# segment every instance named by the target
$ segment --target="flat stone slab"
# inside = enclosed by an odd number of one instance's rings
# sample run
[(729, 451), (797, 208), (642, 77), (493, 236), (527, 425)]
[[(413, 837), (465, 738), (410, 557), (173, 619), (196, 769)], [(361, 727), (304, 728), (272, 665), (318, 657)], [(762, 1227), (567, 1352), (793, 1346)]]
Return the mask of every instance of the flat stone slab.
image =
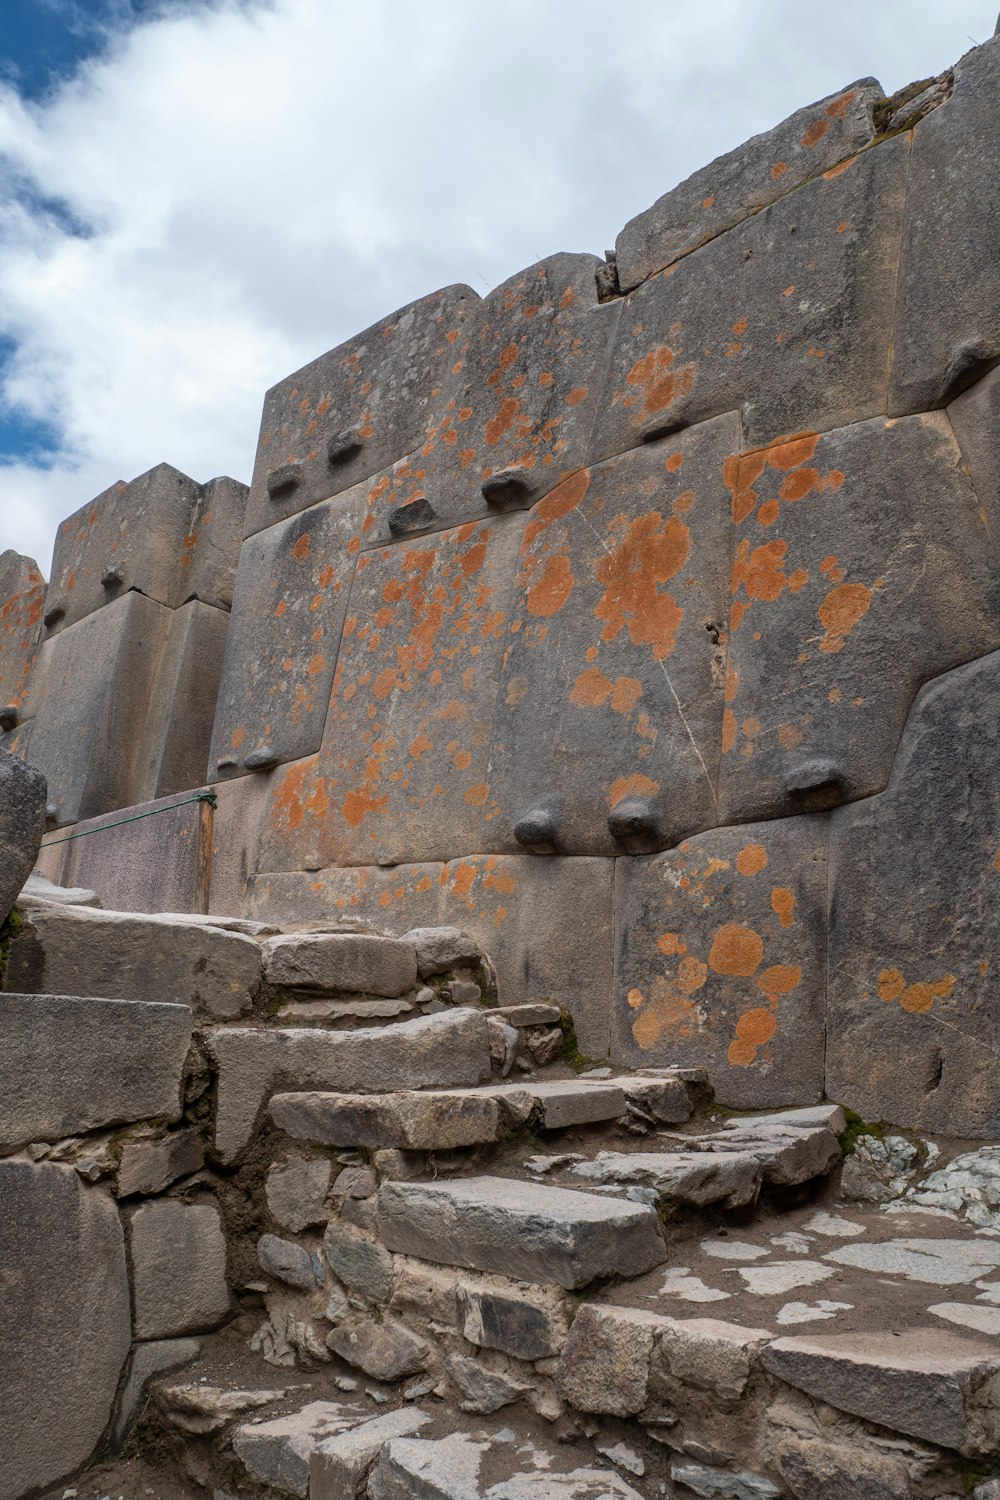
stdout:
[(142, 1339), (169, 1338), (218, 1326), (229, 1313), (230, 1301), (226, 1278), (226, 1244), (219, 1209), (212, 1203), (190, 1204), (177, 1199), (160, 1199), (143, 1203), (131, 1217), (129, 1246), (135, 1317), (135, 1337)]
[(346, 1430), (358, 1423), (359, 1413), (340, 1403), (317, 1401), (306, 1405), (300, 1411), (261, 1422), (243, 1424), (235, 1430), (232, 1440), (233, 1451), (253, 1479), (303, 1500), (309, 1495), (311, 1456), (321, 1442)]
[(817, 1399), (865, 1419), (970, 1456), (995, 1452), (1000, 1433), (1000, 1400), (996, 1394), (1000, 1361), (995, 1344), (937, 1329), (913, 1328), (899, 1332), (833, 1335), (777, 1339), (761, 1352), (761, 1362), (770, 1372)]
[(153, 1001), (190, 1006), (201, 1016), (216, 1020), (230, 1020), (249, 1010), (260, 986), (261, 954), (259, 942), (236, 932), (172, 921), (169, 916), (50, 906), (31, 908), (23, 928), (12, 944), (6, 983), (14, 989), (146, 1002)]
[(346, 933), (317, 934), (303, 933), (281, 935), (267, 940), (263, 946), (264, 977), (273, 985), (323, 993), (349, 991), (397, 998), (414, 988), (418, 979), (415, 948), (402, 940), (374, 935)]
[(388, 1249), (445, 1264), (495, 1272), (531, 1281), (552, 1282), (570, 1289), (588, 1284), (597, 1276), (636, 1275), (664, 1261), (666, 1254), (655, 1213), (646, 1206), (501, 1178), (483, 1177), (436, 1184), (384, 1183), (379, 1196), (379, 1230)]
[(699, 1207), (717, 1203), (731, 1209), (755, 1202), (762, 1178), (760, 1165), (750, 1153), (734, 1151), (730, 1154), (675, 1151), (630, 1153), (601, 1152), (591, 1161), (582, 1162), (570, 1168), (571, 1175), (587, 1183), (610, 1185), (632, 1184), (653, 1187), (663, 1198)]
[(624, 1115), (626, 1110), (626, 1095), (616, 1080), (589, 1083), (573, 1080), (538, 1081), (527, 1080), (513, 1085), (513, 1089), (526, 1091), (536, 1102), (542, 1126), (546, 1129), (558, 1129), (616, 1119)]
[(457, 1094), (429, 1091), (372, 1095), (324, 1093), (283, 1093), (272, 1099), (269, 1112), (277, 1127), (293, 1137), (332, 1146), (426, 1150), (445, 1150), (497, 1141), (507, 1128), (507, 1118), (496, 1097), (488, 1092), (469, 1091)]
[(337, 1033), (303, 1029), (259, 1030), (236, 1028), (208, 1032), (204, 1042), (219, 1071), (215, 1145), (223, 1162), (233, 1162), (248, 1142), (259, 1115), (273, 1094), (295, 1089), (374, 1094), (413, 1088), (474, 1087), (490, 1077), (489, 1043), (484, 1013), (464, 1008), (382, 1028), (367, 1028)]
[(13, 993), (0, 995), (0, 1032), (3, 1036), (2, 1085), (0, 1089), (0, 1146), (7, 1148), (35, 1141), (47, 1141), (158, 1115), (172, 1121), (181, 1117), (180, 1080), (191, 1037), (192, 1015), (188, 1007), (172, 1004)]
[(630, 220), (616, 238), (616, 259), (620, 288), (627, 292), (643, 280), (860, 150), (874, 136), (873, 107), (884, 95), (875, 79), (866, 78), (799, 110), (770, 130), (757, 135), (698, 171), (660, 197), (651, 207)]
[(332, 1437), (323, 1439), (314, 1449), (310, 1459), (308, 1500), (352, 1500), (355, 1495), (361, 1493), (370, 1468), (389, 1440), (414, 1435), (431, 1421), (431, 1417), (416, 1407), (404, 1407), (363, 1422)]

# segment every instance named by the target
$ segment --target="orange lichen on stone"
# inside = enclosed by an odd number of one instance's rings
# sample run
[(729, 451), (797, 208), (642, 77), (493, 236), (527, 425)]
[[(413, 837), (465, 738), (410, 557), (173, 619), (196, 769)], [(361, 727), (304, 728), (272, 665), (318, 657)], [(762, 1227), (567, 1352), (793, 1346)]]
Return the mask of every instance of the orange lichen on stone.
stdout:
[(728, 1048), (727, 1059), (732, 1066), (744, 1067), (756, 1062), (758, 1050), (774, 1038), (777, 1030), (777, 1020), (771, 1009), (764, 1007), (757, 1007), (743, 1013), (736, 1025), (736, 1037)]
[(789, 928), (794, 924), (797, 899), (793, 891), (787, 887), (773, 887), (771, 894), (771, 906), (778, 918), (782, 928)]
[(628, 522), (626, 517), (616, 517), (607, 528), (613, 545), (598, 561), (595, 572), (605, 591), (594, 610), (595, 618), (604, 624), (601, 640), (614, 642), (625, 628), (633, 644), (651, 647), (654, 660), (663, 660), (672, 653), (685, 612), (669, 592), (659, 587), (675, 577), (690, 554), (691, 538), (690, 528), (677, 516), (664, 517), (653, 510)]
[(709, 953), (708, 965), (714, 972), (722, 975), (738, 977), (748, 977), (756, 972), (763, 958), (764, 946), (763, 940), (755, 930), (740, 923), (725, 923), (716, 930)]
[(817, 609), (817, 615), (826, 633), (819, 642), (819, 650), (826, 653), (835, 653), (843, 649), (846, 638), (871, 607), (873, 596), (872, 590), (862, 584), (842, 583), (829, 592)]
[(667, 409), (678, 399), (690, 393), (695, 381), (695, 367), (689, 365), (673, 369), (675, 357), (673, 350), (667, 346), (659, 346), (642, 356), (631, 368), (626, 377), (626, 385), (639, 388), (642, 404), (639, 421), (645, 417)]
[(880, 970), (877, 983), (877, 994), (880, 999), (891, 1004), (898, 1000), (902, 1009), (910, 1013), (921, 1014), (929, 1012), (933, 1007), (935, 1000), (949, 998), (958, 978), (952, 974), (947, 974), (934, 982), (920, 981), (908, 984), (902, 972), (896, 967)]
[(608, 792), (608, 807), (613, 807), (624, 798), (630, 796), (642, 796), (653, 797), (659, 792), (660, 788), (658, 783), (639, 773), (635, 773), (614, 781)]
[(763, 845), (754, 843), (746, 846), (736, 856), (735, 864), (738, 872), (745, 877), (750, 877), (764, 870), (769, 862), (766, 850)]

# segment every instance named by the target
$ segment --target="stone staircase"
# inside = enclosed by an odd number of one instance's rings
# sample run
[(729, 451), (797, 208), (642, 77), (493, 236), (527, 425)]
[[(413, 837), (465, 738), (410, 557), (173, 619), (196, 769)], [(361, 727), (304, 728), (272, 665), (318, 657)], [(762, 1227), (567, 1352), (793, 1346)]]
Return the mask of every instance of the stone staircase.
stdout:
[[(991, 1147), (962, 1157), (950, 1179), (935, 1146), (850, 1131), (853, 1204), (838, 1197), (846, 1116), (832, 1102), (738, 1116), (717, 1107), (700, 1069), (574, 1070), (566, 1016), (550, 1001), (503, 1007), (488, 957), (461, 932), (430, 928), (399, 939), (361, 930), (282, 931), (249, 922), (117, 914), (58, 900), (51, 890), (25, 896), (24, 921), (9, 943), (2, 1009), (20, 1085), (0, 1112), (6, 1172), (69, 1174), (87, 1204), (123, 1221), (132, 1353), (110, 1378), (96, 1461), (71, 1484), (81, 1500), (112, 1494), (161, 1500), (367, 1496), (372, 1500), (649, 1500), (666, 1494), (742, 1500), (995, 1496), (1000, 1485), (1000, 1285), (1000, 1223), (982, 1222)], [(9, 992), (56, 976), (88, 993)], [(21, 1186), (18, 1216), (31, 1219), (31, 1193)]]

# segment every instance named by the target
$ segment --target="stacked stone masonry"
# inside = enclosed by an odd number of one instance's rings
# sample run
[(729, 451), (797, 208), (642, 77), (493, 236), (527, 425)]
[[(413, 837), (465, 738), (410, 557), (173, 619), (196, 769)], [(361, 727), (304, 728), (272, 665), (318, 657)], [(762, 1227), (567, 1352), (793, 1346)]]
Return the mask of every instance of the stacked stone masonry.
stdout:
[[(482, 297), (461, 285), (421, 298), (269, 390), (251, 482), (196, 482), (165, 464), (105, 491), (60, 526), (49, 582), (16, 551), (0, 554), (0, 800), (4, 914), (36, 866), (57, 887), (27, 886), (0, 944), (7, 1051), (0, 1094), (1, 1277), (45, 1239), (30, 1308), (14, 1298), (12, 1346), (22, 1391), (0, 1418), (0, 1446), (15, 1452), (0, 1500), (39, 1495), (126, 1438), (147, 1389), (170, 1441), (225, 1433), (201, 1483), (226, 1495), (249, 1474), (264, 1494), (514, 1500), (657, 1494), (938, 1500), (1000, 1479), (1000, 1359), (991, 1340), (995, 1153), (1000, 809), (993, 771), (1000, 728), (1000, 216), (995, 121), (1000, 95), (1000, 37), (893, 100), (862, 78), (694, 174), (624, 226), (612, 258), (555, 253)], [(749, 1303), (754, 1256), (724, 1288), (672, 1256), (693, 1216), (794, 1212), (839, 1170), (846, 1110), (879, 1126), (863, 1159), (889, 1200), (924, 1216), (894, 1256), (934, 1256), (932, 1209), (957, 1216), (985, 1307), (941, 1301), (884, 1347), (860, 1323), (805, 1337)], [(484, 1428), (451, 1437), (434, 1416), (435, 1399), (481, 1417), (518, 1403), (542, 1423), (575, 1422), (547, 1491), (510, 1465)], [(283, 1390), (202, 1392), (178, 1369), (253, 1315), (255, 1349)], [(403, 1410), (362, 1415), (349, 1382), (291, 1407), (285, 1380), (328, 1366), (418, 1391)], [(786, 1249), (839, 1279), (847, 1262), (796, 1217)], [(51, 1370), (64, 1325), (76, 1341), (63, 1383)], [(102, 1270), (70, 1311), (67, 1287), (93, 1260)], [(604, 1453), (640, 1441), (639, 1469)], [(769, 1113), (728, 1122), (708, 1109)], [(946, 1183), (926, 1177), (944, 1149)]]

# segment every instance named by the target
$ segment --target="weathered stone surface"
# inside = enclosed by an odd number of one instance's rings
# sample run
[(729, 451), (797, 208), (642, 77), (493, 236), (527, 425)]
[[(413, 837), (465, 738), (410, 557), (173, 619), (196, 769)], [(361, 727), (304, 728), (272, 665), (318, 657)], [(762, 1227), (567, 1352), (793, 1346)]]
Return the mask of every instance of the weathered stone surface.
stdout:
[(841, 1175), (841, 1192), (846, 1199), (886, 1203), (900, 1197), (913, 1181), (919, 1166), (919, 1154), (915, 1145), (905, 1137), (892, 1134), (881, 1137), (863, 1133), (856, 1140), (851, 1155), (845, 1160)]
[(676, 1063), (705, 1066), (720, 1103), (743, 1109), (816, 1101), (823, 1095), (823, 1017), (826, 952), (826, 819), (801, 817), (713, 831), (691, 839), (667, 854), (619, 861), (612, 1058), (625, 1065)]
[(970, 1456), (995, 1452), (1000, 1432), (1000, 1362), (995, 1344), (933, 1329), (911, 1328), (886, 1333), (870, 1330), (864, 1333), (777, 1339), (761, 1352), (761, 1362), (767, 1370), (813, 1397), (852, 1414)]
[(4, 1310), (4, 1395), (0, 1411), (0, 1449), (4, 1452), (0, 1493), (8, 1500), (51, 1486), (84, 1464), (106, 1428), (130, 1342), (129, 1292), (122, 1229), (110, 1199), (83, 1186), (75, 1170), (58, 1165), (0, 1161), (0, 1280)]
[[(334, 867), (304, 871), (284, 870), (279, 861), (288, 857), (284, 838), (277, 839), (264, 823), (259, 851), (260, 871), (250, 882), (245, 909), (279, 923), (349, 920), (403, 936), (415, 918), (428, 925), (438, 921), (443, 864), (438, 862), (388, 867)], [(273, 779), (280, 788), (303, 790), (315, 766), (315, 756), (289, 767), (279, 768)]]
[(197, 1171), (204, 1165), (204, 1148), (200, 1138), (192, 1129), (181, 1129), (160, 1139), (132, 1139), (123, 1142), (116, 1182), (116, 1195), (121, 1198), (135, 1194), (154, 1194), (161, 1191), (177, 1179)]
[(0, 1034), (3, 1038), (2, 1087), (0, 1091), (0, 1148), (59, 1138), (157, 1115), (173, 1121), (179, 1118), (181, 1074), (191, 1035), (191, 1013), (187, 1007), (156, 1002), (142, 1003), (61, 996), (11, 993), (0, 995)]
[(157, 1339), (211, 1328), (222, 1322), (229, 1310), (230, 1301), (226, 1280), (226, 1243), (218, 1210), (213, 1204), (189, 1204), (171, 1198), (146, 1202), (136, 1210), (130, 1221), (130, 1250), (136, 1338)]
[[(155, 1394), (155, 1401), (165, 1425), (187, 1434), (203, 1435), (219, 1431), (237, 1416), (274, 1404), (287, 1393), (282, 1389), (241, 1390), (204, 1384), (199, 1384), (159, 1385)], [(160, 1346), (140, 1346), (148, 1348)]]
[(27, 879), (19, 894), (17, 904), (23, 907), (31, 905), (53, 903), (72, 906), (100, 907), (102, 903), (96, 892), (82, 887), (66, 886), (52, 882), (36, 869)]
[(560, 1362), (557, 1380), (561, 1394), (578, 1410), (622, 1417), (637, 1415), (647, 1404), (650, 1367), (655, 1341), (669, 1320), (655, 1313), (637, 1309), (585, 1304), (574, 1319)]
[(309, 1253), (302, 1246), (272, 1234), (261, 1235), (257, 1245), (257, 1257), (259, 1266), (264, 1273), (301, 1290), (311, 1291), (317, 1287), (317, 1279)]
[(485, 1020), (483, 1014), (464, 1009), (385, 1027), (338, 1033), (299, 1029), (265, 1031), (245, 1029), (216, 1030), (206, 1037), (206, 1045), (219, 1071), (215, 1146), (224, 1162), (232, 1162), (247, 1143), (260, 1113), (272, 1095), (290, 1088), (371, 1093), (421, 1087), (475, 1086), (490, 1077), (490, 1062)]
[(120, 1451), (135, 1419), (150, 1380), (156, 1375), (192, 1362), (201, 1352), (201, 1342), (195, 1338), (169, 1339), (134, 1345), (128, 1376), (118, 1401), (111, 1437), (111, 1450), (115, 1453)]
[(283, 934), (268, 940), (263, 945), (264, 976), (270, 983), (278, 986), (327, 992), (348, 991), (393, 997), (401, 995), (416, 987), (417, 965), (413, 946), (400, 940), (376, 935), (345, 933), (312, 934)]
[(566, 1315), (562, 1305), (549, 1297), (536, 1300), (529, 1288), (512, 1286), (506, 1291), (470, 1280), (459, 1280), (456, 1293), (458, 1325), (463, 1336), (467, 1341), (480, 1347), (498, 1350), (516, 1359), (527, 1361), (549, 1358), (559, 1354), (566, 1337)]
[(184, 1004), (213, 1019), (232, 1019), (249, 1009), (260, 984), (260, 946), (252, 938), (212, 927), (171, 922), (169, 915), (144, 915), (83, 908), (31, 908), (23, 930), (12, 944), (6, 983), (24, 991)]
[[(214, 837), (214, 811), (207, 801), (194, 801), (190, 795), (163, 798), (81, 821), (68, 831), (82, 836), (52, 847), (52, 853), (62, 855), (59, 877), (63, 883), (91, 887), (99, 898), (97, 904), (113, 912), (200, 914), (207, 909)], [(135, 822), (122, 822), (124, 817), (137, 818)]]
[(996, 552), (947, 420), (936, 414), (886, 422), (882, 417), (820, 436), (808, 435), (741, 458), (732, 481), (735, 536), (720, 799), (722, 818), (733, 822), (806, 811), (869, 795), (884, 788), (913, 698), (923, 682), (962, 661), (1000, 646), (1000, 575)]
[(996, 1137), (1000, 1131), (1000, 1104), (994, 1084), (993, 1051), (998, 1020), (992, 972), (997, 919), (996, 794), (991, 771), (1000, 729), (1000, 653), (955, 670), (924, 689), (913, 708), (888, 788), (882, 795), (837, 811), (832, 820), (830, 853), (832, 901), (828, 1011), (827, 1093), (869, 1120), (887, 1119), (900, 1126), (974, 1137)]
[(42, 774), (6, 750), (0, 750), (0, 886), (0, 923), (4, 920), (13, 906), (35, 863), (45, 828), (46, 782)]
[(454, 1094), (428, 1091), (373, 1095), (322, 1093), (291, 1093), (274, 1096), (269, 1112), (277, 1127), (293, 1137), (333, 1146), (379, 1148), (392, 1147), (416, 1150), (446, 1150), (498, 1140), (508, 1125), (497, 1100), (488, 1094), (471, 1091)]
[(1000, 1230), (1000, 1146), (986, 1146), (977, 1151), (960, 1155), (952, 1159), (946, 1166), (931, 1172), (907, 1190), (905, 1195), (908, 1200), (923, 1207), (938, 1208), (959, 1214), (976, 1227)]
[(396, 1439), (387, 1444), (369, 1481), (368, 1493), (372, 1500), (480, 1500), (479, 1472), (488, 1445), (473, 1441), (468, 1435), (455, 1435), (435, 1441), (409, 1438)]
[(868, 144), (875, 133), (872, 107), (884, 96), (876, 80), (867, 78), (792, 114), (788, 119), (721, 156), (660, 197), (654, 205), (630, 220), (615, 240), (619, 285), (624, 292), (805, 182), (830, 169)]
[(247, 908), (252, 877), (256, 869), (260, 825), (267, 794), (267, 779), (254, 774), (218, 783), (212, 788), (218, 800), (213, 814), (209, 897), (203, 908), (214, 916), (240, 917)]
[(560, 1129), (575, 1125), (594, 1123), (618, 1118), (625, 1113), (625, 1094), (614, 1079), (590, 1083), (582, 1080), (571, 1079), (538, 1082), (530, 1080), (513, 1086), (527, 1090), (536, 1102), (541, 1123), (546, 1129)]
[(444, 973), (459, 965), (476, 965), (483, 959), (483, 952), (478, 942), (460, 929), (455, 927), (423, 927), (411, 929), (401, 936), (415, 949), (420, 977), (425, 979)]
[(321, 1441), (355, 1425), (358, 1414), (340, 1403), (317, 1401), (310, 1403), (297, 1412), (262, 1422), (244, 1424), (237, 1428), (232, 1439), (233, 1450), (252, 1478), (303, 1500), (308, 1494), (311, 1455)]
[(730, 1210), (756, 1201), (762, 1177), (760, 1165), (749, 1152), (730, 1153), (684, 1152), (627, 1153), (601, 1152), (591, 1161), (585, 1161), (570, 1169), (572, 1176), (584, 1181), (610, 1185), (632, 1184), (653, 1187), (663, 1199), (700, 1207), (717, 1203)]
[(375, 522), (370, 540), (386, 541), (415, 524), (420, 530), (477, 519), (502, 510), (523, 509), (582, 464), (603, 387), (610, 343), (618, 320), (619, 305), (599, 306), (595, 281), (598, 260), (589, 255), (556, 254), (538, 262), (493, 290), (481, 303), (455, 371), (460, 376), (419, 451), (401, 462), (372, 486), (368, 501)]
[(659, 1123), (675, 1124), (686, 1122), (694, 1111), (694, 1101), (683, 1079), (679, 1077), (644, 1077), (638, 1076), (617, 1077), (614, 1081), (624, 1094), (628, 1105), (634, 1106)]
[(324, 1237), (324, 1248), (328, 1262), (337, 1277), (347, 1286), (359, 1292), (373, 1302), (387, 1301), (392, 1282), (393, 1270), (392, 1256), (370, 1235), (348, 1223), (335, 1220), (328, 1224)]
[(491, 1414), (520, 1399), (528, 1388), (525, 1381), (516, 1379), (500, 1371), (489, 1368), (475, 1359), (453, 1353), (445, 1358), (445, 1369), (461, 1395), (459, 1404), (462, 1410), (486, 1414)]
[(665, 1253), (656, 1216), (647, 1206), (500, 1178), (468, 1178), (450, 1183), (384, 1183), (379, 1193), (379, 1228), (387, 1248), (440, 1263), (496, 1272), (530, 1281), (552, 1282), (568, 1288), (582, 1286), (600, 1275), (638, 1275), (663, 1261)]
[(466, 324), (478, 314), (479, 296), (467, 286), (451, 286), (410, 304), (282, 380), (266, 393), (256, 463), (247, 507), (245, 532), (248, 536), (376, 473), (422, 444), (439, 411), (445, 406), (453, 364), (462, 357), (468, 338)]
[(432, 1420), (427, 1414), (415, 1407), (404, 1407), (371, 1419), (319, 1443), (311, 1454), (309, 1476), (309, 1500), (350, 1500), (364, 1492), (364, 1483), (370, 1468), (389, 1440), (413, 1435)]
[(218, 479), (203, 487), (167, 464), (161, 464), (127, 484), (120, 481), (63, 521), (57, 531), (51, 580), (46, 599), (46, 617), (56, 608), (62, 612), (50, 629), (61, 630), (133, 590), (174, 610), (192, 599), (227, 608), (231, 600), (246, 487), (230, 479)]
[(794, 1500), (910, 1500), (912, 1492), (906, 1467), (875, 1451), (870, 1443), (863, 1450), (843, 1444), (819, 1442), (811, 1433), (806, 1440), (784, 1435), (773, 1446), (776, 1467)]
[(491, 1486), (485, 1493), (484, 1500), (641, 1500), (640, 1493), (618, 1475), (603, 1468), (587, 1468), (557, 1473), (544, 1469), (526, 1472)]
[(286, 762), (316, 752), (320, 746), (361, 532), (362, 496), (357, 490), (300, 513), (249, 538), (243, 545), (212, 739), (210, 762), (212, 778), (239, 775), (252, 752), (267, 753), (272, 762)]
[[(728, 1121), (725, 1129), (717, 1134), (697, 1138), (697, 1146), (704, 1151), (745, 1152), (759, 1162), (765, 1183), (779, 1187), (794, 1186), (826, 1174), (841, 1158), (841, 1149), (834, 1130), (823, 1124), (811, 1124), (808, 1119), (797, 1121), (793, 1118), (795, 1112), (790, 1111), (782, 1116), (764, 1116)], [(838, 1127), (841, 1132), (847, 1125), (841, 1112)], [(811, 1111), (802, 1111), (807, 1117)]]
[(965, 461), (969, 468), (977, 497), (985, 514), (990, 531), (994, 537), (1000, 535), (1000, 405), (1000, 370), (994, 370), (982, 378), (949, 405), (947, 413)]
[(672, 1480), (705, 1500), (781, 1500), (782, 1492), (779, 1486), (762, 1476), (746, 1471), (724, 1470), (715, 1466), (674, 1460), (669, 1467)]
[(710, 1318), (681, 1319), (664, 1319), (657, 1346), (653, 1369), (655, 1375), (661, 1378), (665, 1376), (694, 1389), (714, 1392), (722, 1398), (735, 1399), (743, 1395), (762, 1348), (773, 1336), (768, 1330), (745, 1327)]
[(969, 52), (955, 67), (952, 96), (918, 125), (911, 149), (897, 298), (890, 411), (895, 413), (926, 409), (943, 403), (1000, 354), (1000, 314), (998, 308), (998, 232), (994, 176), (994, 110), (1000, 72), (1000, 46), (995, 39)]
[(624, 304), (603, 409), (599, 415), (591, 456), (593, 461), (636, 445), (637, 441), (740, 408), (747, 446), (773, 442), (782, 434), (840, 426), (885, 412), (893, 301), (908, 152), (907, 140), (898, 137), (835, 168), (642, 284)]
[(0, 553), (0, 704), (17, 711), (20, 715), (34, 663), (36, 646), (41, 630), (46, 583), (34, 560), (10, 550)]
[(297, 1232), (324, 1219), (324, 1203), (329, 1189), (332, 1169), (329, 1160), (321, 1156), (291, 1155), (282, 1161), (272, 1164), (265, 1180), (265, 1197), (269, 1213), (281, 1226)]
[(147, 688), (147, 708), (138, 738), (134, 777), (129, 787), (129, 802), (140, 803), (183, 792), (206, 781), (210, 744), (229, 621), (229, 612), (193, 601), (170, 613), (154, 674)]
[(660, 849), (715, 822), (722, 711), (723, 660), (731, 529), (724, 481), (740, 445), (739, 420), (732, 414), (572, 476), (531, 510), (525, 532), (491, 748), (491, 794), (499, 806), (502, 843), (493, 847), (595, 855)]
[(341, 1322), (328, 1334), (326, 1342), (330, 1349), (374, 1379), (394, 1382), (424, 1370), (430, 1350), (428, 1345), (395, 1319), (385, 1316), (377, 1323), (365, 1314), (350, 1317)]

